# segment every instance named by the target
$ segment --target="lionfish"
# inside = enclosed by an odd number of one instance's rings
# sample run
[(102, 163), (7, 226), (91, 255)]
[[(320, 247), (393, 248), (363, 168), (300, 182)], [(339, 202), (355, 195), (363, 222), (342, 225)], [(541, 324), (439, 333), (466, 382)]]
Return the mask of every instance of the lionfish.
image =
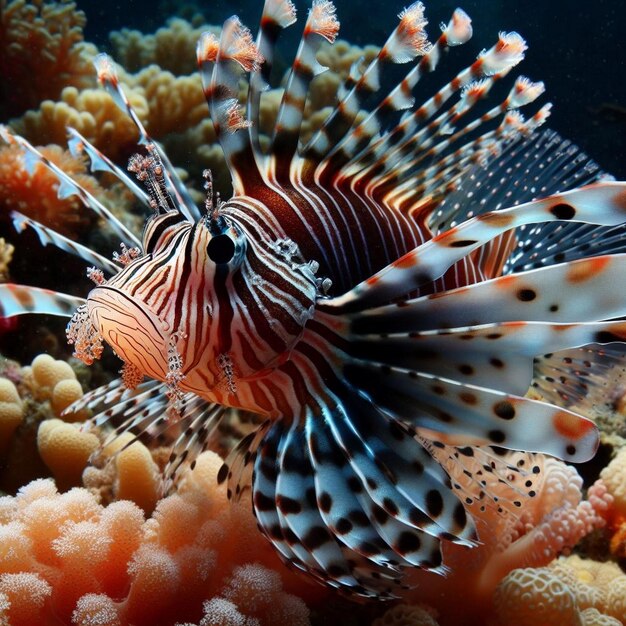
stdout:
[[(141, 186), (71, 128), (70, 150), (88, 156), (93, 170), (116, 175), (151, 213), (139, 238), (93, 196), (21, 138), (2, 128), (4, 141), (22, 146), (28, 168), (43, 163), (59, 178), (59, 197), (76, 195), (120, 236), (123, 250), (110, 260), (15, 212), (16, 228), (33, 228), (42, 241), (84, 258), (95, 286), (86, 299), (21, 285), (0, 285), (1, 316), (41, 313), (71, 317), (67, 333), (78, 357), (88, 364), (101, 356), (105, 341), (124, 363), (121, 378), (86, 395), (78, 406), (94, 408), (96, 423), (112, 421), (120, 431), (159, 435), (175, 424), (181, 434), (174, 443), (168, 474), (198, 453), (229, 411), (248, 411), (259, 416), (256, 428), (240, 440), (218, 474), (233, 499), (249, 491), (259, 528), (286, 562), (331, 587), (365, 597), (391, 597), (409, 565), (442, 573), (441, 542), (474, 545), (477, 538), (471, 507), (481, 501), (495, 505), (484, 480), (490, 473), (525, 497), (533, 497), (541, 468), (512, 462), (508, 450), (548, 454), (577, 463), (592, 458), (599, 440), (594, 422), (569, 409), (585, 405), (588, 392), (622, 356), (617, 344), (626, 338), (626, 261), (626, 183), (615, 182), (557, 133), (537, 130), (549, 114), (549, 104), (524, 117), (519, 111), (542, 95), (544, 84), (517, 77), (503, 101), (480, 113), (478, 105), (523, 57), (526, 45), (519, 33), (501, 33), (496, 43), (421, 104), (415, 104), (421, 78), (435, 70), (449, 50), (472, 37), (471, 19), (458, 8), (433, 44), (426, 40), (424, 6), (418, 1), (401, 12), (397, 26), (371, 63), (355, 62), (339, 93), (336, 107), (306, 144), (299, 136), (311, 80), (326, 69), (315, 59), (319, 47), (335, 38), (340, 27), (330, 0), (313, 0), (269, 141), (258, 133), (261, 97), (268, 86), (280, 31), (296, 21), (290, 0), (266, 0), (256, 41), (235, 16), (225, 22), (219, 38), (205, 32), (197, 46), (198, 63), (211, 119), (232, 179), (233, 196), (225, 202), (214, 196), (211, 174), (206, 173), (207, 203), (199, 210), (161, 148), (153, 141), (129, 104), (108, 56), (99, 54), (95, 62), (100, 83), (137, 126), (142, 148), (129, 164)], [(240, 80), (245, 74), (248, 88), (245, 115), (238, 98)], [(402, 78), (388, 89), (381, 86), (396, 68)], [(524, 395), (533, 386), (541, 400)]]

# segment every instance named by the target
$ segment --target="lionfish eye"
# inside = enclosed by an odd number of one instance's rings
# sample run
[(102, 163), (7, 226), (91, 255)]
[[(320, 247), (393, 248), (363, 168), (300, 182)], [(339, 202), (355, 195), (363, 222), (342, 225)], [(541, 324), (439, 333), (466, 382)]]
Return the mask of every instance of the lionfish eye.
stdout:
[(231, 237), (226, 234), (221, 234), (213, 237), (209, 242), (207, 248), (207, 254), (212, 261), (217, 264), (224, 264), (230, 262), (234, 255), (236, 248), (235, 243)]

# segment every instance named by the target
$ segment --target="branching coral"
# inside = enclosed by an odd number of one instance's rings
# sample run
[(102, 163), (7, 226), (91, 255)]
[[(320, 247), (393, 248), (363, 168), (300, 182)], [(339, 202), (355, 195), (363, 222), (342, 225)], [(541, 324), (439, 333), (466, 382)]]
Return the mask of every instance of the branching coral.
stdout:
[[(75, 489), (60, 495), (51, 480), (35, 481), (20, 491), (17, 496), (0, 498), (0, 576), (17, 574), (28, 577), (45, 601), (33, 606), (28, 595), (10, 595), (4, 587), (0, 589), (8, 598), (3, 614), (13, 626), (23, 626), (50, 622), (54, 618), (65, 624), (128, 624), (158, 626), (185, 620), (202, 620), (201, 624), (228, 623), (214, 620), (220, 611), (243, 616), (252, 624), (308, 624), (308, 610), (303, 601), (289, 594), (295, 593), (305, 598), (320, 597), (323, 591), (288, 572), (267, 543), (259, 540), (254, 519), (247, 505), (229, 506), (223, 489), (217, 488), (215, 479), (221, 460), (210, 452), (199, 457), (195, 470), (187, 473), (181, 482), (179, 493), (161, 500), (151, 518), (145, 520), (141, 510), (131, 502), (119, 501), (104, 507), (86, 489)], [(30, 605), (32, 615), (22, 619), (21, 612)], [(205, 617), (201, 618), (203, 601), (205, 605)]]
[(0, 4), (0, 73), (2, 80), (0, 87), (0, 114), (4, 117), (19, 115), (26, 110), (36, 106), (44, 99), (56, 99), (63, 88), (70, 85), (81, 88), (93, 85), (93, 72), (89, 60), (96, 52), (95, 46), (83, 42), (82, 30), (86, 21), (85, 14), (77, 9), (74, 2), (52, 2), (45, 0), (2, 0)]

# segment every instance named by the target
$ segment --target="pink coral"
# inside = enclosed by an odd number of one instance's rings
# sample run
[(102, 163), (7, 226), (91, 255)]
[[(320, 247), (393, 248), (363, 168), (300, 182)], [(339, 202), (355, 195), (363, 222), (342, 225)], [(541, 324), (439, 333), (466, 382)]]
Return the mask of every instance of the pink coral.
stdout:
[[(508, 573), (517, 568), (546, 566), (559, 554), (565, 553), (592, 530), (605, 524), (599, 513), (607, 499), (598, 493), (589, 501), (582, 501), (582, 480), (574, 468), (554, 459), (538, 455), (532, 458), (537, 474), (544, 476), (535, 487), (536, 493), (530, 495), (518, 490), (515, 496), (511, 498), (511, 485), (496, 479), (489, 486), (492, 502), (483, 507), (473, 506), (471, 510), (476, 522), (480, 544), (472, 549), (446, 542), (443, 548), (444, 562), (451, 571), (443, 578), (420, 570), (410, 575), (410, 582), (417, 587), (405, 595), (408, 599), (429, 604), (439, 611), (441, 625), (462, 623), (469, 614), (477, 624), (489, 614), (493, 593), (498, 584)], [(480, 491), (482, 485), (464, 485), (464, 494)], [(465, 601), (461, 603), (449, 602), (449, 598), (462, 595)], [(518, 457), (511, 454), (507, 458), (512, 461)]]
[(60, 495), (51, 480), (37, 480), (21, 489), (17, 496), (0, 498), (0, 606), (12, 626), (53, 623), (90, 626), (169, 625), (181, 620), (202, 620), (201, 624), (228, 623), (214, 619), (232, 605), (229, 614), (241, 616), (240, 624), (308, 624), (308, 610), (304, 602), (290, 594), (294, 592), (308, 600), (324, 597), (325, 591), (295, 576), (280, 562), (269, 544), (259, 540), (254, 519), (247, 505), (229, 506), (223, 489), (216, 487), (215, 475), (221, 461), (215, 454), (205, 453), (198, 460), (195, 470), (188, 472), (181, 482), (179, 493), (161, 500), (152, 516), (146, 520), (140, 508), (128, 501), (116, 501), (104, 508), (88, 490), (77, 488)]

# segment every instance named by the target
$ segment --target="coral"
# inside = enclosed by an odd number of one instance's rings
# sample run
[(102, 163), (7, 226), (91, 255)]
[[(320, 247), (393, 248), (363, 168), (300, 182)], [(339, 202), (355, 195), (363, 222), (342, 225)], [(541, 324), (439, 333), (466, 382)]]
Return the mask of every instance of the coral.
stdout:
[(205, 25), (195, 26), (185, 20), (178, 18), (170, 19), (166, 26), (158, 29), (155, 34), (144, 34), (136, 30), (124, 29), (112, 32), (110, 36), (114, 57), (128, 72), (136, 72), (154, 63), (162, 69), (170, 72), (175, 75), (186, 75), (196, 72), (197, 67), (196, 56), (196, 43), (199, 39), (202, 32), (208, 31), (218, 34), (220, 29)]
[[(463, 497), (475, 495), (482, 490), (488, 490), (494, 500), (481, 506), (471, 505), (470, 510), (476, 522), (479, 540), (479, 546), (469, 548), (445, 542), (443, 546), (444, 562), (450, 570), (445, 579), (432, 573), (418, 571), (408, 574), (407, 582), (417, 587), (403, 594), (406, 601), (427, 603), (438, 611), (440, 624), (458, 624), (469, 614), (478, 623), (488, 613), (494, 591), (499, 583), (508, 573), (517, 568), (546, 566), (558, 555), (567, 551), (592, 530), (603, 525), (604, 521), (596, 507), (607, 505), (607, 499), (599, 497), (592, 501), (582, 501), (582, 480), (575, 469), (556, 460), (538, 455), (526, 457), (509, 453), (505, 458), (513, 467), (521, 461), (525, 463), (530, 476), (543, 476), (536, 484), (536, 494), (530, 495), (501, 480), (497, 472), (491, 472), (493, 480), (485, 486), (478, 483), (467, 483), (462, 486), (461, 493)], [(464, 604), (450, 603), (447, 599), (458, 594), (467, 599)], [(463, 466), (456, 468), (444, 460), (450, 470), (462, 475)], [(478, 469), (470, 466), (470, 471)]]
[(13, 626), (30, 626), (37, 623), (44, 623), (41, 621), (44, 611), (44, 606), (52, 590), (50, 585), (36, 574), (21, 573), (7, 573), (0, 575), (0, 596), (6, 597), (6, 607), (0, 617), (10, 616), (10, 621), (4, 622)]
[(161, 138), (173, 132), (181, 132), (194, 127), (204, 119), (208, 118), (208, 111), (200, 79), (197, 74), (190, 76), (176, 76), (170, 72), (157, 66), (153, 65), (144, 69), (137, 74), (125, 76), (124, 83), (128, 86), (129, 92), (138, 94), (145, 99), (147, 112), (146, 123), (148, 131), (156, 138)]
[(608, 491), (614, 498), (613, 506), (611, 512), (615, 522), (619, 523), (619, 520), (626, 520), (626, 446), (620, 449), (609, 465), (602, 470), (600, 477), (604, 485)]
[(63, 87), (70, 85), (80, 88), (93, 84), (93, 71), (88, 60), (97, 53), (95, 47), (83, 41), (82, 29), (86, 21), (85, 14), (77, 9), (74, 2), (52, 2), (45, 0), (2, 0), (0, 7), (0, 73), (2, 80), (0, 87), (0, 111), (3, 117), (15, 116), (35, 106), (44, 99), (57, 99)]
[(24, 409), (15, 384), (7, 378), (0, 378), (0, 454), (5, 453), (11, 441), (13, 435), (16, 429), (22, 422), (24, 415)]
[(626, 618), (626, 577), (616, 564), (591, 561), (574, 555), (560, 559), (548, 567), (517, 569), (507, 575), (500, 583), (494, 595), (495, 612), (501, 626), (524, 626), (528, 624), (556, 623), (565, 625), (598, 626), (620, 626)]
[(32, 361), (30, 375), (27, 379), (30, 383), (31, 391), (37, 400), (50, 400), (54, 414), (58, 417), (63, 417), (64, 421), (84, 421), (87, 417), (87, 412), (83, 410), (75, 413), (71, 412), (65, 412), (69, 405), (81, 398), (83, 394), (82, 388), (76, 377), (75, 372), (67, 362), (60, 360), (56, 360), (48, 354), (40, 354)]
[(582, 626), (581, 617), (577, 607), (573, 590), (563, 581), (547, 568), (514, 569), (507, 575), (498, 586), (494, 598), (495, 610), (502, 624), (510, 626), (531, 626), (554, 623), (564, 626)]
[(111, 484), (112, 495), (117, 499), (131, 500), (149, 514), (154, 510), (159, 496), (161, 479), (158, 467), (152, 458), (150, 451), (139, 441), (131, 443), (134, 438), (132, 434), (125, 433), (103, 448), (101, 455), (105, 458), (105, 463), (111, 462), (114, 467)]
[[(109, 157), (115, 160), (121, 157), (126, 157), (135, 147), (138, 135), (134, 125), (127, 115), (118, 108), (109, 94), (98, 88), (79, 90), (71, 86), (62, 90), (59, 101), (45, 100), (37, 110), (27, 112), (19, 119), (12, 122), (12, 130), (33, 142), (65, 145), (67, 134), (66, 126), (70, 126), (76, 129), (89, 141), (106, 152)], [(147, 115), (147, 103), (141, 94), (130, 91), (128, 97), (139, 118), (145, 123)]]
[(309, 610), (300, 598), (284, 593), (279, 574), (258, 564), (248, 564), (235, 569), (222, 592), (222, 595), (207, 601), (203, 604), (204, 615), (198, 626), (261, 626), (261, 624), (287, 624), (295, 626), (307, 626), (309, 622)]
[[(83, 391), (72, 368), (67, 362), (55, 359), (47, 354), (40, 354), (33, 360), (32, 365), (16, 369), (8, 367), (4, 376), (11, 375), (16, 387), (23, 417), (4, 451), (5, 455), (0, 473), (0, 488), (13, 493), (29, 480), (53, 474), (57, 476), (63, 488), (80, 484), (80, 474), (88, 456), (87, 449), (94, 450), (93, 435), (86, 439), (78, 431), (64, 422), (84, 421), (89, 413), (86, 409), (76, 412), (66, 412), (69, 403), (83, 396)], [(83, 445), (83, 453), (77, 452)], [(46, 424), (39, 433), (42, 423)]]
[(57, 419), (44, 420), (39, 427), (37, 439), (37, 446), (41, 457), (52, 473), (60, 489), (64, 490), (80, 484), (82, 474), (91, 456), (100, 446), (100, 442), (97, 436), (91, 433), (83, 432), (76, 426)]
[(594, 608), (583, 610), (581, 614), (582, 621), (584, 626), (622, 626), (622, 622), (614, 617), (602, 614)]
[(8, 280), (9, 274), (9, 265), (12, 259), (15, 248), (12, 244), (8, 243), (5, 239), (0, 237), (0, 281), (4, 281)]
[[(42, 164), (36, 162), (31, 173), (25, 166), (23, 153), (19, 146), (1, 146), (0, 151), (0, 210), (7, 216), (11, 210), (16, 210), (51, 227), (64, 234), (74, 238), (88, 230), (95, 222), (95, 218), (88, 212), (84, 210), (79, 199), (75, 196), (59, 200), (57, 193), (59, 185), (58, 179)], [(43, 155), (70, 175), (92, 194), (98, 196), (105, 193), (95, 179), (86, 173), (86, 167), (82, 160), (73, 157), (70, 153), (55, 145), (40, 148)]]
[[(35, 619), (29, 622), (16, 619), (22, 603), (9, 596), (5, 616), (13, 626), (36, 623), (99, 624), (171, 625), (176, 621), (225, 624), (230, 622), (215, 621), (219, 615), (243, 616), (242, 621), (232, 623), (269, 624), (287, 623), (297, 625), (308, 623), (308, 608), (294, 593), (307, 602), (325, 597), (325, 590), (297, 577), (283, 565), (267, 542), (260, 541), (254, 519), (247, 503), (230, 506), (223, 488), (216, 486), (216, 475), (222, 460), (211, 452), (199, 456), (196, 468), (182, 476), (178, 493), (161, 500), (150, 518), (145, 519), (141, 509), (129, 501), (114, 502), (105, 507), (88, 491), (78, 487), (60, 495), (51, 480), (37, 480), (22, 488), (16, 496), (0, 498), (0, 576), (18, 574), (29, 577), (34, 588), (48, 589), (46, 601)], [(262, 589), (263, 593), (252, 593), (251, 589)]]

